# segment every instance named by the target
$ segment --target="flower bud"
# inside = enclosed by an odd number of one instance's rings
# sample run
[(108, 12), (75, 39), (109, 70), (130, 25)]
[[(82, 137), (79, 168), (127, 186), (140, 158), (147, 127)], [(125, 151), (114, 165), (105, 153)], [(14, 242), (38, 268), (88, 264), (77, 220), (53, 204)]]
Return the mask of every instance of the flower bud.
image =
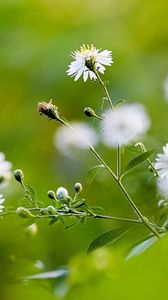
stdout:
[(50, 215), (55, 215), (56, 213), (56, 209), (52, 206), (48, 206), (46, 209), (47, 213)]
[(17, 181), (22, 184), (24, 179), (24, 175), (22, 170), (18, 169), (14, 171), (14, 176)]
[(56, 196), (54, 191), (53, 190), (49, 190), (47, 193), (48, 197), (51, 199), (52, 199), (56, 200)]
[(144, 152), (146, 152), (146, 149), (143, 143), (139, 142), (135, 144), (135, 147), (137, 147)]
[(31, 238), (35, 236), (37, 234), (38, 228), (36, 223), (34, 223), (32, 224), (27, 227), (26, 226), (25, 233), (26, 233), (27, 237)]
[(67, 189), (63, 187), (59, 187), (56, 192), (56, 197), (58, 200), (62, 200), (67, 199), (69, 195)]
[(158, 205), (159, 208), (166, 208), (168, 206), (168, 202), (164, 200), (159, 200)]
[(84, 114), (89, 117), (95, 117), (96, 115), (93, 109), (89, 107), (86, 107), (84, 110)]
[(40, 214), (43, 215), (48, 215), (47, 209), (46, 208), (42, 208), (40, 211)]
[(16, 212), (18, 215), (19, 216), (23, 218), (29, 218), (34, 217), (32, 213), (27, 209), (23, 207), (18, 207), (16, 211)]
[(77, 194), (81, 193), (82, 189), (82, 184), (80, 183), (75, 183), (75, 190)]

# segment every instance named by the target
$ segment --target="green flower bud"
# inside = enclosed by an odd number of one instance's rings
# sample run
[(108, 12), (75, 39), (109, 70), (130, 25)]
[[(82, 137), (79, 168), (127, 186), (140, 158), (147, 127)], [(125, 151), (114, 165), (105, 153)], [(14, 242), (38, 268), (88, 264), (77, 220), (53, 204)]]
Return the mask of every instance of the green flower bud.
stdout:
[(38, 228), (36, 223), (31, 224), (30, 226), (26, 227), (25, 232), (27, 237), (32, 238), (33, 237), (37, 234)]
[(18, 207), (16, 211), (16, 212), (18, 215), (19, 216), (22, 218), (30, 218), (35, 216), (27, 209), (23, 207)]
[(56, 209), (52, 206), (48, 206), (46, 209), (48, 214), (51, 215), (55, 215), (56, 213)]
[(57, 200), (56, 199), (56, 195), (54, 191), (53, 190), (49, 190), (47, 193), (48, 197), (51, 199)]
[(84, 114), (89, 117), (95, 117), (96, 115), (93, 109), (89, 107), (86, 107), (84, 110)]
[(75, 183), (75, 190), (77, 194), (81, 193), (82, 189), (82, 184), (80, 183)]
[(144, 152), (146, 152), (146, 149), (143, 143), (139, 142), (135, 144), (135, 147), (137, 147)]
[(168, 206), (168, 202), (164, 200), (159, 200), (158, 205), (159, 208), (166, 208)]
[(40, 214), (43, 215), (48, 215), (47, 209), (46, 208), (42, 208), (40, 211)]
[(22, 170), (18, 169), (14, 171), (14, 176), (17, 181), (22, 184), (24, 179), (24, 175)]

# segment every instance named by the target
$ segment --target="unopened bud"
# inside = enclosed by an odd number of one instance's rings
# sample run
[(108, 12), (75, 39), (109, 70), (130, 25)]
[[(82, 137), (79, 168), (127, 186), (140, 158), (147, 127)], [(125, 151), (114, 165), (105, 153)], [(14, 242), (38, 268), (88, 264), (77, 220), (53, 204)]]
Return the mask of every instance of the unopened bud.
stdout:
[(50, 215), (55, 215), (56, 213), (56, 209), (52, 206), (48, 206), (46, 209), (47, 213)]
[(34, 217), (32, 213), (27, 209), (23, 207), (18, 207), (16, 211), (16, 212), (18, 215), (19, 216), (22, 218), (29, 218)]
[(54, 191), (53, 190), (49, 190), (47, 193), (48, 197), (51, 199), (57, 200), (56, 199), (56, 195)]
[(168, 207), (168, 202), (164, 200), (160, 200), (158, 203), (158, 207), (160, 208), (164, 208)]
[(80, 183), (75, 183), (75, 190), (77, 194), (81, 193), (82, 189), (82, 184)]
[(26, 227), (25, 232), (27, 236), (27, 237), (31, 238), (35, 236), (37, 234), (38, 228), (36, 223), (31, 224), (30, 226)]
[(139, 142), (135, 144), (135, 147), (137, 147), (144, 152), (146, 152), (146, 149), (143, 143)]
[(42, 208), (40, 211), (40, 214), (43, 215), (48, 215), (47, 209), (46, 208)]
[(84, 110), (84, 114), (89, 117), (95, 117), (96, 115), (93, 109), (89, 107), (86, 107)]
[(14, 176), (17, 181), (22, 184), (24, 179), (24, 175), (22, 170), (18, 169), (14, 171)]

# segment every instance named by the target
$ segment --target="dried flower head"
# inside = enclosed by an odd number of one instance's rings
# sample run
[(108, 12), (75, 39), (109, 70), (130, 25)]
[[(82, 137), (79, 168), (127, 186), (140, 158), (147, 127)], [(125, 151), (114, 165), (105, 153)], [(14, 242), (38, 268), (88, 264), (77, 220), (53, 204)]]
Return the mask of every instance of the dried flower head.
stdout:
[(40, 114), (40, 115), (44, 115), (48, 117), (50, 119), (54, 119), (62, 123), (62, 121), (59, 116), (58, 109), (58, 107), (52, 103), (52, 101), (51, 99), (48, 103), (44, 101), (38, 103), (37, 109)]
[(112, 58), (112, 52), (107, 50), (101, 51), (101, 49), (96, 49), (92, 44), (91, 46), (87, 45), (87, 46), (84, 45), (79, 48), (81, 49), (71, 53), (74, 60), (68, 67), (67, 74), (70, 76), (75, 76), (75, 81), (79, 79), (82, 74), (83, 74), (83, 78), (85, 82), (88, 78), (89, 75), (91, 80), (92, 79), (96, 80), (97, 77), (95, 73), (95, 70), (103, 74), (104, 74), (105, 69), (104, 65), (109, 66), (113, 63)]

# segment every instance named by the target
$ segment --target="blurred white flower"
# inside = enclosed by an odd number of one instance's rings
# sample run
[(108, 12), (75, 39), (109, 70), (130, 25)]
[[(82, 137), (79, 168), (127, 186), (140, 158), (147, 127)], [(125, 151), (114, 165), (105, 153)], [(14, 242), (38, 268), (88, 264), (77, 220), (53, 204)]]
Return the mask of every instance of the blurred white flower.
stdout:
[(168, 101), (168, 76), (167, 76), (164, 81), (163, 83), (163, 87), (164, 91), (165, 100)]
[(105, 68), (103, 65), (109, 66), (113, 63), (112, 58), (112, 52), (107, 50), (101, 51), (100, 50), (102, 49), (96, 49), (92, 44), (91, 46), (87, 45), (87, 48), (84, 44), (83, 46), (79, 48), (81, 49), (71, 53), (74, 60), (68, 67), (67, 74), (70, 76), (75, 76), (75, 81), (79, 79), (82, 74), (83, 74), (83, 78), (85, 82), (88, 78), (90, 75), (90, 79), (94, 79), (95, 80), (97, 78), (94, 72), (93, 73), (93, 68), (96, 67), (96, 68), (100, 73), (104, 74)]
[(62, 153), (67, 156), (73, 156), (73, 153), (74, 149), (88, 149), (89, 145), (94, 145), (98, 142), (98, 138), (96, 133), (95, 130), (88, 125), (83, 122), (73, 122), (69, 125), (73, 128), (72, 129), (68, 127), (62, 127), (58, 128), (54, 136), (54, 143), (58, 150)]
[(69, 195), (67, 189), (63, 187), (59, 187), (56, 192), (56, 197), (58, 200), (62, 200), (67, 198)]
[(4, 208), (6, 207), (3, 205), (2, 204), (4, 203), (5, 199), (4, 199), (2, 194), (0, 194), (0, 213), (2, 213)]
[(159, 194), (163, 197), (165, 198), (163, 199), (168, 199), (168, 178), (166, 177), (158, 177), (157, 182), (157, 187)]
[(125, 104), (118, 106), (113, 112), (111, 109), (107, 110), (102, 121), (102, 137), (105, 144), (111, 147), (116, 147), (119, 145), (126, 145), (130, 143), (130, 142), (146, 132), (150, 126), (150, 121), (143, 105), (135, 103), (133, 104)]
[(168, 179), (168, 145), (167, 143), (164, 147), (163, 145), (163, 152), (162, 154), (158, 154), (156, 158), (155, 168), (157, 171), (160, 177), (167, 177)]
[(3, 187), (7, 185), (11, 177), (12, 173), (11, 174), (11, 169), (12, 165), (11, 162), (9, 162), (5, 160), (5, 156), (4, 153), (0, 152), (0, 187)]

